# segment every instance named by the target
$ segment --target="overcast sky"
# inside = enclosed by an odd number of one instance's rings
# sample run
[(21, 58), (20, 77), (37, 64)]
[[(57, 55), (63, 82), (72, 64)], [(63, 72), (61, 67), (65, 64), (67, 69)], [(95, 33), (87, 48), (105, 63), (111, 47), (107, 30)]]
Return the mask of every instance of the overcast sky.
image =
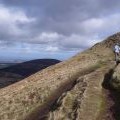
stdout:
[(0, 0), (0, 59), (28, 59), (43, 58), (47, 58), (66, 59), (76, 54), (76, 53), (88, 48), (98, 42), (104, 39), (110, 35), (120, 31), (120, 1), (118, 0), (60, 0)]

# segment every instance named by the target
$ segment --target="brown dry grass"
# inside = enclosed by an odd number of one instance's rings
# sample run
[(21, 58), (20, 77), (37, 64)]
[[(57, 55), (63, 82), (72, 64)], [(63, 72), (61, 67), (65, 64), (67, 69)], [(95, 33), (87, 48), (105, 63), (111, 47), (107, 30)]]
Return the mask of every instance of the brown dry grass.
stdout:
[[(39, 117), (38, 114), (40, 114), (41, 109), (45, 109), (41, 112), (47, 112), (49, 111), (49, 107), (66, 89), (64, 88), (68, 85), (68, 81), (70, 83), (77, 79), (78, 76), (82, 75), (87, 74), (94, 71), (102, 66), (106, 65), (106, 62), (111, 60), (113, 59), (113, 55), (112, 51), (108, 48), (100, 46), (96, 46), (80, 54), (79, 54), (68, 60), (58, 64), (54, 66), (52, 66), (25, 79), (24, 80), (10, 86), (2, 89), (0, 91), (0, 119), (3, 120), (21, 120), (26, 118), (26, 116), (30, 116), (32, 114), (30, 113), (35, 114), (35, 116)], [(52, 95), (53, 95), (52, 100), (50, 100)], [(57, 92), (58, 94), (53, 94)], [(60, 87), (63, 86), (63, 88)]]

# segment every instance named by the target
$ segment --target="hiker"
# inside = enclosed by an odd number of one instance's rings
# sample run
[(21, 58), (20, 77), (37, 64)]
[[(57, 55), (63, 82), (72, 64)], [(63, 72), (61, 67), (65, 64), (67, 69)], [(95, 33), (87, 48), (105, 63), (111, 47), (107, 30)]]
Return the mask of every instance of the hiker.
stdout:
[(115, 59), (117, 62), (120, 55), (120, 47), (118, 43), (114, 46)]

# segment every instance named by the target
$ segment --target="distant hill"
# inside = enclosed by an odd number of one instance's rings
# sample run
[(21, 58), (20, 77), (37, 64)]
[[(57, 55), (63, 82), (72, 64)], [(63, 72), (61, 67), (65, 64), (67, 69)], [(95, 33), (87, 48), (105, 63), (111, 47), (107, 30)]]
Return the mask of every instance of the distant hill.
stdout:
[(38, 60), (33, 60), (21, 63), (20, 63), (13, 65), (10, 66), (5, 68), (0, 69), (0, 88), (2, 88), (12, 84), (16, 82), (20, 81), (25, 78), (43, 69), (52, 65), (54, 65), (60, 62), (59, 60), (51, 59), (36, 59)]
[(6, 68), (0, 69), (0, 72), (8, 72), (21, 75), (21, 76), (26, 77), (30, 76), (30, 75), (35, 73), (52, 65), (54, 65), (60, 62), (59, 60), (53, 59), (38, 59), (29, 61), (21, 63), (20, 63), (10, 66)]

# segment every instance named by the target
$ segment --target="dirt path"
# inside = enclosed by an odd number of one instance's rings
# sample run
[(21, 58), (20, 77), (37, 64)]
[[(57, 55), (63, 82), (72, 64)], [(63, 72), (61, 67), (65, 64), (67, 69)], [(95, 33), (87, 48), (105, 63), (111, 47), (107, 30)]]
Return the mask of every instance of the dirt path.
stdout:
[(109, 89), (103, 89), (104, 95), (105, 93), (105, 99), (106, 97), (105, 102), (106, 103), (104, 103), (106, 107), (105, 108), (103, 115), (102, 114), (99, 120), (120, 120), (120, 106), (119, 108), (120, 104), (120, 93), (116, 91)]
[(103, 93), (105, 97), (104, 101), (104, 105), (105, 105), (104, 109), (102, 113), (99, 117), (98, 120), (116, 120), (114, 117), (113, 112), (113, 108), (112, 108), (114, 104), (114, 102), (112, 98), (111, 99), (111, 94), (109, 90), (105, 89), (103, 89)]
[(102, 85), (103, 87), (103, 92), (105, 96), (105, 102), (106, 108), (104, 114), (104, 116), (103, 114), (101, 120), (120, 120), (120, 106), (119, 108), (120, 104), (120, 92), (117, 91), (111, 86), (110, 81), (111, 80), (114, 73), (114, 69), (115, 70), (117, 66), (116, 66), (107, 73)]

